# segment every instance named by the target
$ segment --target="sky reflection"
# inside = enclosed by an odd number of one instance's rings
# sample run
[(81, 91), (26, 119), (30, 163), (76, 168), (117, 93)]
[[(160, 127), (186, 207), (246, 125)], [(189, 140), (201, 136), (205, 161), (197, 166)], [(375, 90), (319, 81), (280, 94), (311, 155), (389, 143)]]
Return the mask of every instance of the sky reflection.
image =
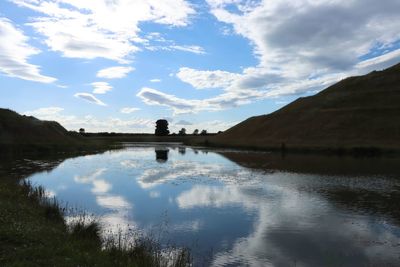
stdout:
[[(261, 266), (356, 266), (376, 265), (395, 266), (399, 264), (400, 231), (396, 213), (371, 210), (373, 198), (358, 199), (360, 192), (372, 192), (379, 197), (389, 191), (396, 197), (400, 195), (400, 181), (384, 175), (379, 176), (321, 175), (265, 168), (266, 161), (256, 167), (245, 167), (241, 161), (233, 162), (224, 155), (210, 151), (194, 150), (188, 147), (168, 145), (129, 147), (124, 150), (66, 160), (51, 172), (39, 173), (29, 177), (34, 183), (43, 185), (59, 199), (96, 214), (110, 230), (134, 228), (149, 231), (163, 224), (167, 229), (165, 239), (179, 245), (192, 246), (196, 262), (209, 258), (207, 265), (218, 266), (236, 266), (240, 265)], [(353, 193), (351, 198), (339, 197), (344, 189)], [(254, 156), (237, 152), (241, 157)], [(385, 204), (384, 197), (379, 203)]]

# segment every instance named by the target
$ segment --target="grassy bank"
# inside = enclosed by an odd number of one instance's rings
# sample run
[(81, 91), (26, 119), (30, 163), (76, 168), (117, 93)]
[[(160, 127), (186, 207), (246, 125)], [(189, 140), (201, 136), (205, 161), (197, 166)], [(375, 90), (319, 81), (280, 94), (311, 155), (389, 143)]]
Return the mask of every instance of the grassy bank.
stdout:
[(287, 154), (285, 153), (294, 154), (305, 154), (328, 155), (343, 156), (366, 157), (389, 156), (400, 156), (400, 149), (386, 146), (379, 146), (381, 147), (363, 145), (357, 146), (347, 146), (327, 145), (323, 146), (313, 145), (302, 145), (281, 143), (277, 144), (267, 144), (251, 145), (244, 143), (226, 142), (216, 141), (213, 136), (209, 138), (197, 139), (191, 139), (184, 141), (184, 145), (218, 148), (243, 150), (258, 151), (273, 152)]
[(34, 187), (13, 175), (14, 172), (3, 165), (0, 175), (0, 266), (106, 266), (168, 266), (189, 266), (190, 256), (187, 250), (176, 250), (167, 257), (158, 242), (146, 237), (140, 237), (128, 243), (121, 244), (119, 237), (103, 239), (101, 233), (101, 225), (95, 221), (79, 220), (72, 224), (67, 224), (64, 217), (66, 211), (54, 198), (47, 198), (45, 190), (40, 187)]

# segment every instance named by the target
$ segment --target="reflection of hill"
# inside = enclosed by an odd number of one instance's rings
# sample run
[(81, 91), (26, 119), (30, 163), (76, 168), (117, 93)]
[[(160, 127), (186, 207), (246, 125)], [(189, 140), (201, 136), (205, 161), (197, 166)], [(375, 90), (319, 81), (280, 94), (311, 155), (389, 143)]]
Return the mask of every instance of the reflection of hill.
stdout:
[(319, 185), (315, 186), (304, 181), (305, 184), (301, 190), (311, 191), (319, 194), (346, 210), (351, 210), (356, 212), (372, 214), (379, 214), (384, 217), (390, 217), (400, 224), (400, 189), (398, 179), (400, 176), (400, 158), (368, 158), (360, 159), (348, 157), (335, 157), (308, 155), (290, 155), (283, 157), (275, 153), (260, 153), (252, 152), (248, 153), (228, 152), (218, 152), (228, 159), (244, 167), (272, 172), (275, 171), (290, 172), (302, 174), (321, 175), (321, 177), (316, 176), (316, 181)]
[(14, 157), (7, 154), (0, 156), (0, 177), (4, 176), (8, 178), (22, 179), (39, 172), (49, 172), (56, 168), (63, 162), (68, 159), (76, 157), (94, 154), (97, 152), (81, 152), (83, 153), (60, 154), (42, 155), (44, 154), (33, 155), (29, 155), (29, 157), (19, 157), (21, 156)]
[(285, 171), (299, 173), (319, 174), (328, 175), (400, 175), (400, 158), (390, 158), (386, 157), (378, 158), (363, 158), (345, 157), (329, 156), (306, 154), (307, 155), (290, 154), (284, 155), (277, 153), (241, 152), (217, 152), (226, 158), (244, 167), (273, 171)]
[(47, 158), (40, 157), (33, 160), (22, 158), (17, 159), (13, 158), (1, 158), (2, 162), (0, 165), (0, 176), (5, 176), (9, 178), (21, 179), (36, 173), (41, 172), (45, 172), (43, 171), (49, 172), (59, 166), (62, 162), (67, 159), (59, 157), (55, 158), (45, 157)]
[(313, 96), (300, 98), (279, 110), (267, 115), (252, 117), (227, 130), (223, 133), (214, 137), (209, 141), (215, 145), (224, 146), (267, 148), (280, 148), (284, 142), (286, 148), (310, 149), (327, 149), (365, 147), (375, 147), (391, 149), (400, 149), (400, 63), (383, 71), (376, 71), (364, 76), (347, 78)]

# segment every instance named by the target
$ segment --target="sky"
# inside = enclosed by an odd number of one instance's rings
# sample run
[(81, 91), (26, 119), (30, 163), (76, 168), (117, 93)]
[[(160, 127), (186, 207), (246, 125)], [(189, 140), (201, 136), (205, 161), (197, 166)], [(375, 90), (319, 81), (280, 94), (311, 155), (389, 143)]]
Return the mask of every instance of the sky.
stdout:
[(222, 131), (249, 117), (273, 112), (299, 97), (309, 96), (346, 77), (365, 74), (373, 70), (380, 70), (400, 62), (400, 0), (195, 0), (0, 0), (0, 107), (10, 109), (45, 120), (56, 120), (69, 130), (84, 128), (89, 132), (105, 131), (112, 132), (154, 132), (155, 120), (164, 118), (169, 121), (171, 133), (184, 127), (189, 132), (205, 129), (211, 132)]

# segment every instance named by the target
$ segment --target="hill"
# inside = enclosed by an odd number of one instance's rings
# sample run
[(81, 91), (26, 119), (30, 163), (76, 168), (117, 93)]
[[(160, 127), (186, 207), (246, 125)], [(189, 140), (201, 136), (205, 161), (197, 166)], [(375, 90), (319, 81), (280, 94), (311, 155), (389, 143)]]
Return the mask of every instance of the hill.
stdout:
[(54, 121), (42, 121), (34, 117), (30, 116), (21, 115), (9, 109), (0, 109), (0, 144), (16, 144), (20, 145), (27, 144), (56, 144), (75, 143), (79, 142), (80, 136), (74, 136), (58, 123)]
[(252, 117), (229, 129), (225, 132), (209, 140), (210, 144), (220, 146), (255, 148), (264, 149), (273, 148), (312, 149), (346, 149), (371, 147), (385, 149), (400, 149), (400, 64), (382, 71), (375, 71), (363, 76), (346, 78), (313, 96), (300, 98), (277, 111), (267, 115)]
[(101, 140), (93, 140), (76, 133), (69, 132), (57, 122), (53, 121), (43, 121), (31, 116), (21, 115), (11, 110), (0, 108), (0, 152), (0, 157), (4, 156), (8, 157), (11, 153), (16, 155), (28, 153), (30, 154), (47, 153), (66, 153), (79, 154), (98, 151), (98, 152), (121, 147), (113, 141)]

